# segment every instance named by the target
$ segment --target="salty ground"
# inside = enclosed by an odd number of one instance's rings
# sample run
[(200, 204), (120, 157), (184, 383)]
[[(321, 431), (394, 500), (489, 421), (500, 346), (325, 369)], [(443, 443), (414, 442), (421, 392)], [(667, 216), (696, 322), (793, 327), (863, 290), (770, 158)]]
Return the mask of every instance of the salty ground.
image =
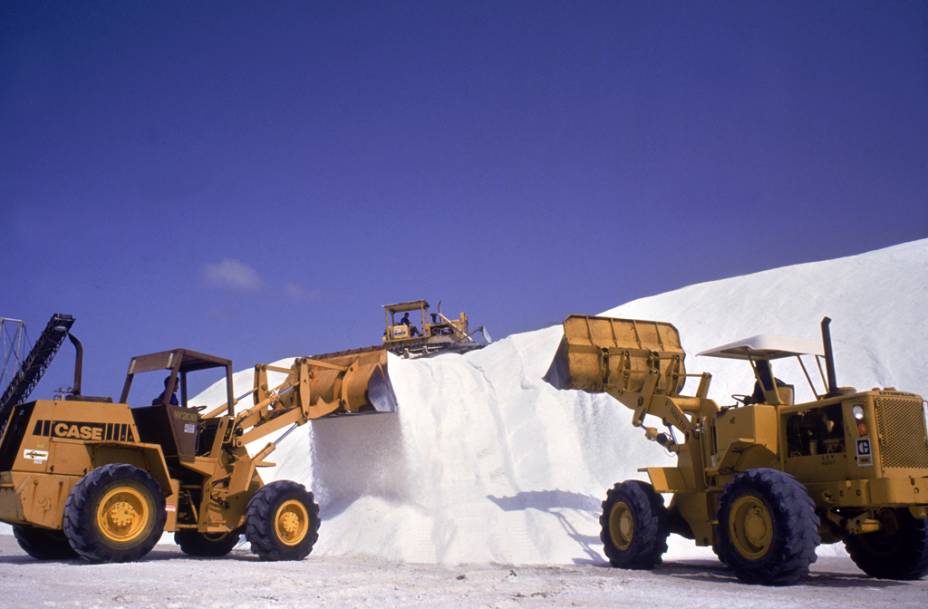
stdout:
[(25, 556), (11, 536), (0, 536), (0, 605), (3, 609), (82, 608), (184, 609), (189, 608), (398, 608), (453, 609), (486, 608), (675, 608), (852, 608), (856, 607), (905, 609), (928, 606), (928, 581), (896, 582), (866, 578), (846, 557), (820, 557), (809, 579), (800, 586), (773, 588), (740, 584), (720, 563), (710, 560), (670, 560), (654, 572), (620, 571), (601, 563), (566, 566), (447, 565), (402, 563), (372, 557), (311, 557), (301, 562), (272, 563), (257, 561), (243, 544), (225, 559), (200, 560), (188, 558), (172, 545), (159, 545), (142, 563), (93, 565), (78, 562), (40, 562)]

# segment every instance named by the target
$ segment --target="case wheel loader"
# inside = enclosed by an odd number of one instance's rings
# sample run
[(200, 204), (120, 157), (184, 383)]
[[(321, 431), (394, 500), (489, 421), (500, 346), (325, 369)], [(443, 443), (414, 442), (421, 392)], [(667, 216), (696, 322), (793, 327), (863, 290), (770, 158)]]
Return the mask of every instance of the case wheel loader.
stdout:
[[(736, 404), (721, 408), (707, 397), (711, 374), (687, 374), (678, 331), (669, 323), (575, 315), (564, 320), (564, 337), (545, 379), (556, 387), (609, 394), (634, 411), (632, 423), (677, 457), (676, 467), (644, 467), (651, 483), (635, 480), (617, 483), (606, 495), (600, 520), (604, 551), (613, 567), (648, 570), (660, 564), (671, 532), (712, 548), (743, 582), (773, 585), (793, 584), (807, 575), (819, 544), (843, 541), (854, 563), (871, 577), (902, 580), (922, 578), (928, 571), (928, 410), (922, 396), (889, 388), (863, 391), (837, 385), (828, 318), (822, 319), (822, 351), (814, 343), (781, 337), (755, 336), (699, 354), (749, 361), (756, 380), (753, 394), (732, 396)], [(794, 387), (773, 376), (772, 361), (795, 356), (816, 399), (794, 404)], [(802, 356), (813, 356), (825, 390), (819, 393)], [(682, 395), (688, 377), (699, 379), (695, 396)], [(667, 431), (646, 424), (658, 420)], [(673, 496), (666, 507), (662, 494)]]
[[(322, 359), (298, 358), (290, 368), (257, 364), (253, 389), (238, 397), (233, 396), (231, 361), (182, 348), (132, 358), (119, 402), (80, 394), (82, 350), (79, 340), (69, 335), (77, 350), (74, 388), (62, 399), (0, 404), (0, 521), (12, 524), (17, 542), (31, 557), (44, 560), (80, 557), (91, 562), (124, 562), (144, 558), (164, 532), (173, 532), (182, 551), (193, 556), (216, 557), (228, 554), (244, 534), (254, 553), (264, 560), (300, 560), (309, 555), (319, 535), (319, 505), (303, 485), (289, 481), (263, 482), (257, 469), (275, 465), (266, 459), (289, 432), (309, 421), (323, 417), (393, 409), (394, 400), (386, 371), (386, 350)], [(219, 369), (224, 373), (226, 402), (209, 411), (188, 402), (187, 381), (190, 373)], [(134, 376), (154, 372), (167, 375), (164, 392), (150, 406), (131, 408), (128, 403)], [(50, 326), (46, 331), (57, 335), (41, 341), (43, 371), (53, 354), (70, 327)], [(257, 450), (252, 444), (286, 427), (285, 433)], [(279, 373), (285, 379), (274, 386), (268, 382), (268, 373)], [(236, 410), (236, 403), (250, 396), (254, 405)], [(36, 383), (34, 375), (22, 374), (23, 382)], [(375, 405), (369, 394), (380, 396)], [(8, 395), (23, 395), (19, 388)]]

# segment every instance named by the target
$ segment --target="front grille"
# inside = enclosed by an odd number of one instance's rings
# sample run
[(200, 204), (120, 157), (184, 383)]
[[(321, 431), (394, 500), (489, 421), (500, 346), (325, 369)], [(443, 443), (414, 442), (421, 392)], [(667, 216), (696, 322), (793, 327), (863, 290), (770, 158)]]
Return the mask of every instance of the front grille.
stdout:
[(922, 400), (910, 398), (883, 398), (877, 399), (876, 408), (883, 468), (928, 468), (928, 447), (925, 415)]

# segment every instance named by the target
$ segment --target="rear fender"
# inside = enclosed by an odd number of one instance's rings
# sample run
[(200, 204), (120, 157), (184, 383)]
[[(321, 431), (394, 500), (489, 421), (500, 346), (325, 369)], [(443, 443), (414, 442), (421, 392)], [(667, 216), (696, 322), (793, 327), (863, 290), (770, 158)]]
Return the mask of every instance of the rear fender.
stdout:
[(159, 485), (165, 497), (172, 495), (171, 477), (160, 446), (156, 444), (113, 442), (88, 443), (88, 450), (91, 462), (94, 468), (111, 463), (125, 463), (133, 465), (147, 472)]
[[(33, 472), (6, 472), (0, 490), (0, 519), (9, 523), (43, 527), (53, 529), (61, 529), (64, 507), (71, 490), (81, 478), (80, 472), (89, 465), (91, 469), (111, 463), (128, 463), (148, 472), (157, 483), (166, 497), (174, 494), (167, 466), (159, 445), (153, 445), (111, 442), (82, 443), (67, 443), (68, 448), (78, 447), (85, 450), (87, 461), (78, 465), (77, 474)], [(71, 456), (81, 456), (82, 450)]]

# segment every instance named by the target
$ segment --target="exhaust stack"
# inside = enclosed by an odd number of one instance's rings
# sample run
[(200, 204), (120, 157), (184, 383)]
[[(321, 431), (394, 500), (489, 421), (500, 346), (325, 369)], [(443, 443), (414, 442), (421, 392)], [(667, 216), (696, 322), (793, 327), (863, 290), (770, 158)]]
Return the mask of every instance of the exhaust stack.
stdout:
[(73, 384), (69, 392), (71, 396), (81, 396), (82, 374), (83, 348), (82, 344), (72, 333), (68, 332), (67, 336), (75, 348), (76, 353), (75, 354), (74, 377)]
[(830, 324), (832, 320), (826, 316), (821, 320), (821, 326), (824, 354), (825, 352), (826, 367), (828, 387), (828, 395), (833, 396), (839, 394), (836, 375), (833, 350), (830, 332)]

